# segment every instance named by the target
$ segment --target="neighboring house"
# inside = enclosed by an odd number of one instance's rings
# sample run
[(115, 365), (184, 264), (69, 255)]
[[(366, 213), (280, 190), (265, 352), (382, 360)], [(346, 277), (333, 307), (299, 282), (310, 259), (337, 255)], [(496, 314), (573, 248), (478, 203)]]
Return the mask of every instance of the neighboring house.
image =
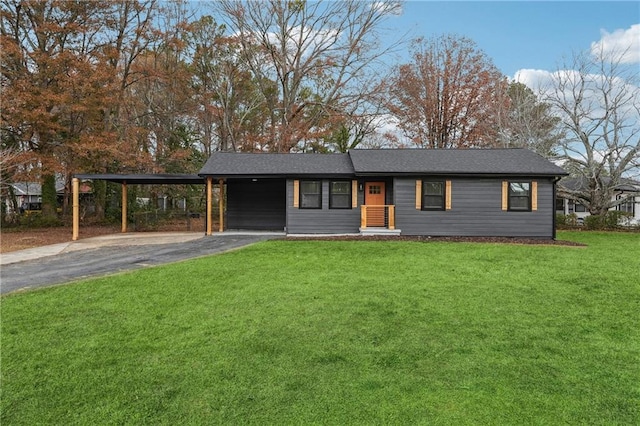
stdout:
[[(611, 201), (616, 201), (624, 198), (625, 201), (610, 209), (624, 212), (629, 215), (622, 224), (635, 225), (640, 224), (640, 182), (629, 179), (622, 179), (621, 184), (617, 186), (616, 190)], [(565, 215), (574, 214), (581, 224), (590, 214), (586, 207), (578, 202), (567, 198), (558, 197), (556, 200), (556, 213)], [(584, 179), (572, 178), (563, 178), (559, 184), (571, 191), (575, 191), (586, 187), (587, 185)]]
[(284, 230), (289, 234), (321, 234), (384, 233), (423, 236), (482, 236), (555, 238), (555, 186), (560, 177), (567, 175), (565, 171), (539, 155), (525, 149), (463, 150), (436, 150), (409, 149), (405, 150), (353, 150), (346, 154), (213, 153), (198, 175), (226, 185), (226, 229)]
[[(42, 199), (42, 193), (41, 184), (36, 182), (21, 182), (17, 183), (9, 183), (16, 197), (18, 209), (25, 209), (30, 210), (29, 206), (41, 205)], [(61, 196), (64, 192), (64, 184), (62, 181), (56, 180), (56, 192)], [(5, 201), (7, 209), (7, 212), (12, 212), (12, 204), (8, 197)]]
[[(15, 194), (17, 206), (19, 211), (30, 210), (40, 210), (42, 202), (42, 193), (41, 184), (37, 182), (20, 182), (7, 184), (12, 187), (13, 193)], [(64, 196), (65, 188), (64, 181), (61, 179), (56, 179), (55, 185), (57, 196), (58, 206), (62, 206), (62, 200)], [(80, 188), (80, 192), (83, 196), (91, 193), (91, 188), (88, 184), (83, 183)], [(12, 213), (12, 202), (8, 198), (4, 200), (7, 208), (7, 212)]]

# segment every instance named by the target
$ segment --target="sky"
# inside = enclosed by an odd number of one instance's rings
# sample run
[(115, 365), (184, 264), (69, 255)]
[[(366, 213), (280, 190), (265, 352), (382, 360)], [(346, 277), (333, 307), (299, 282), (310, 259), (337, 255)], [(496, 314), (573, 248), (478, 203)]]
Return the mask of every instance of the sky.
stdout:
[(387, 25), (396, 29), (395, 34), (406, 33), (409, 38), (434, 36), (450, 33), (468, 37), (476, 43), (505, 75), (513, 79), (520, 70), (542, 70), (551, 72), (559, 68), (564, 58), (570, 58), (573, 53), (590, 49), (593, 44), (605, 39), (609, 43), (622, 39), (635, 41), (636, 62), (640, 73), (640, 1), (566, 1), (560, 2), (546, 1), (405, 1), (402, 14), (388, 20)]

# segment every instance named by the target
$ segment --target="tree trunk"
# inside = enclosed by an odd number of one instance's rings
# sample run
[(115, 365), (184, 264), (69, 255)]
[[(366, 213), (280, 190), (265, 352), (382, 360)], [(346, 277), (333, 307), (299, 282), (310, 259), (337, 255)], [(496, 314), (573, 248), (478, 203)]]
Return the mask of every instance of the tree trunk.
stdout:
[(44, 218), (56, 218), (57, 198), (55, 182), (55, 176), (52, 174), (45, 174), (42, 178), (42, 214)]
[(106, 181), (101, 180), (97, 180), (93, 182), (93, 191), (95, 206), (95, 216), (96, 220), (101, 221), (105, 218), (106, 203), (107, 185)]

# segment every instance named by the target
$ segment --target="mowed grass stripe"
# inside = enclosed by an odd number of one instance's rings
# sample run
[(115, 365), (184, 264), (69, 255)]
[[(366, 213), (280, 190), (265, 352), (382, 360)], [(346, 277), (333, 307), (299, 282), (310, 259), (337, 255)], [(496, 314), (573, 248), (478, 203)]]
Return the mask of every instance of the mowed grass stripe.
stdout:
[(588, 243), (587, 248), (459, 243), (272, 241), (221, 255), (2, 298), (2, 381), (1, 420), (3, 424), (216, 424), (508, 424), (539, 423), (636, 424), (640, 418), (640, 342), (639, 335), (640, 290), (638, 280), (640, 241), (638, 234), (590, 233), (561, 233), (558, 237)]

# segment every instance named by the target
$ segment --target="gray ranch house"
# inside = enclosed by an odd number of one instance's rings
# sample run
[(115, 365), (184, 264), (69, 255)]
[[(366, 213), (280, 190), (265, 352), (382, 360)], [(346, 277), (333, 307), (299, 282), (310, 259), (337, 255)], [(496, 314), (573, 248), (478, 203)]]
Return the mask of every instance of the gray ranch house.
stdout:
[(526, 149), (450, 150), (397, 149), (377, 150), (357, 150), (342, 154), (296, 154), (215, 152), (198, 174), (207, 182), (209, 194), (214, 183), (225, 189), (224, 229), (263, 230), (277, 230), (292, 234), (383, 234), (419, 236), (459, 236), (555, 238), (555, 213), (556, 183), (567, 172), (539, 155)]

